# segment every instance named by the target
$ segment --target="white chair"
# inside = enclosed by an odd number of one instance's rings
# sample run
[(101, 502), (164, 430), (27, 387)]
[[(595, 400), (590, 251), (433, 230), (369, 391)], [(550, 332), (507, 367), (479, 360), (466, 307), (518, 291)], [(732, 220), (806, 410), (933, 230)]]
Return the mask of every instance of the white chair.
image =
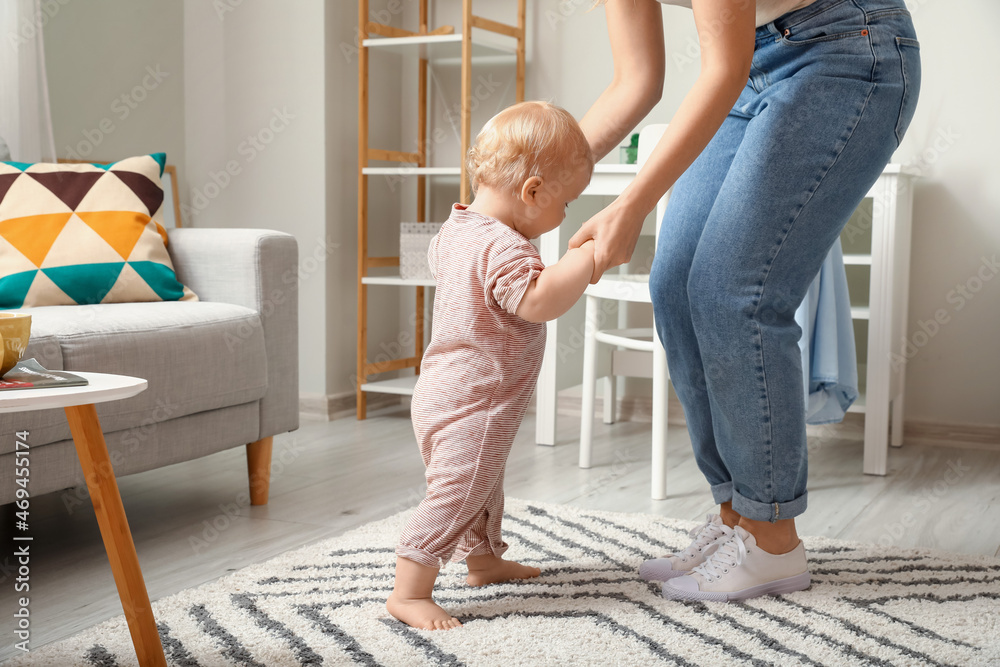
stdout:
[[(659, 500), (666, 498), (666, 457), (668, 374), (665, 352), (653, 329), (602, 329), (601, 300), (612, 299), (622, 304), (632, 302), (651, 303), (648, 274), (606, 274), (597, 284), (589, 286), (585, 291), (586, 301), (581, 428), (579, 464), (580, 468), (591, 468), (591, 461), (598, 343), (613, 345), (611, 369), (604, 383), (604, 423), (614, 423), (616, 396), (616, 375), (653, 377), (652, 404), (652, 481), (651, 498)], [(663, 124), (645, 126), (640, 132), (637, 160), (640, 170), (667, 127)], [(664, 196), (657, 205), (655, 231), (657, 236), (669, 195)]]

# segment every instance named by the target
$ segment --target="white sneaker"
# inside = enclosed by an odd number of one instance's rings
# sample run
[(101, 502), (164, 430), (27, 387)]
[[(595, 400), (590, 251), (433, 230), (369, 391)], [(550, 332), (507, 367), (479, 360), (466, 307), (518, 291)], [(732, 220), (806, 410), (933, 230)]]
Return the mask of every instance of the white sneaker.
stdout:
[(738, 525), (732, 537), (720, 546), (704, 563), (693, 568), (688, 575), (665, 581), (662, 587), (663, 596), (668, 599), (725, 601), (746, 599), (766, 595), (778, 595), (808, 588), (811, 580), (802, 541), (790, 552), (778, 555), (770, 554), (757, 547), (754, 536)]
[(663, 581), (688, 574), (696, 566), (704, 562), (722, 542), (726, 541), (734, 534), (733, 529), (725, 525), (719, 515), (708, 514), (704, 523), (689, 532), (693, 540), (692, 544), (679, 553), (666, 555), (660, 558), (645, 561), (640, 565), (639, 572), (641, 578), (648, 581)]

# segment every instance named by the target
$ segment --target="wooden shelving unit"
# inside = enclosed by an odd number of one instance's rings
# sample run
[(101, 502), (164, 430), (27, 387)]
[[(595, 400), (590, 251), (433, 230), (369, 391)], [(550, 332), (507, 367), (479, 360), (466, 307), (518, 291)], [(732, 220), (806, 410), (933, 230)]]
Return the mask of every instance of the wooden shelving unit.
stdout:
[[(434, 285), (432, 280), (406, 280), (396, 276), (368, 276), (370, 269), (399, 266), (399, 257), (369, 256), (368, 242), (369, 210), (369, 177), (383, 175), (417, 178), (417, 222), (425, 222), (427, 214), (427, 178), (440, 177), (458, 178), (458, 201), (469, 203), (471, 195), (469, 180), (462, 166), (471, 144), (472, 74), (473, 63), (489, 64), (513, 59), (516, 67), (515, 96), (518, 102), (524, 100), (526, 15), (526, 0), (517, 0), (516, 24), (507, 24), (474, 15), (472, 0), (461, 0), (462, 22), (458, 30), (448, 25), (431, 29), (428, 22), (430, 0), (419, 0), (419, 29), (410, 31), (369, 20), (369, 0), (359, 0), (359, 128), (358, 151), (358, 315), (357, 338), (357, 419), (366, 418), (366, 393), (412, 394), (423, 353), (425, 289)], [(406, 152), (371, 146), (369, 132), (369, 52), (374, 49), (417, 57), (417, 152)], [(414, 352), (410, 357), (378, 362), (368, 362), (368, 286), (412, 288), (416, 290)], [(430, 167), (427, 163), (428, 99), (428, 72), (432, 64), (461, 68), (460, 154), (455, 156), (455, 167)], [(380, 373), (413, 368), (415, 376), (371, 382), (368, 377)], [(398, 166), (370, 166), (370, 162), (396, 162)]]

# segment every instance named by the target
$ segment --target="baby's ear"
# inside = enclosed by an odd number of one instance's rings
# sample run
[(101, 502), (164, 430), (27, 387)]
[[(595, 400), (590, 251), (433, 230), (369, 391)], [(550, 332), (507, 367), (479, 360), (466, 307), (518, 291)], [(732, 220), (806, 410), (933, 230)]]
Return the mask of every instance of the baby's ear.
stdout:
[(540, 192), (543, 181), (539, 176), (533, 176), (525, 180), (521, 187), (520, 196), (521, 201), (528, 205), (535, 205), (537, 197)]

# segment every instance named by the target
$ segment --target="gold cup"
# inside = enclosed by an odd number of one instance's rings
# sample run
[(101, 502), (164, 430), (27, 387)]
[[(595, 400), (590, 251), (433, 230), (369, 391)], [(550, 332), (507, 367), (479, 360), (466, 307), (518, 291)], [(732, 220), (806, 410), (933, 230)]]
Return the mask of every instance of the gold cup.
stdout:
[(0, 340), (2, 340), (2, 362), (0, 362), (0, 376), (4, 375), (19, 362), (28, 344), (30, 338), (31, 318), (30, 314), (14, 312), (0, 312)]

